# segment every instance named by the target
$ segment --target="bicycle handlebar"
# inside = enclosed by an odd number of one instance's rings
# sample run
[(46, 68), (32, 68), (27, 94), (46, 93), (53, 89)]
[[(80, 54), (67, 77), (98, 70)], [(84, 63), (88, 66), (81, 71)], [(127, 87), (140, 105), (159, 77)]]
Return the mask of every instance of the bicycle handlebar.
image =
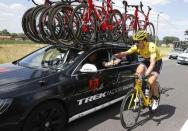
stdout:
[(142, 13), (144, 13), (143, 8), (143, 4), (144, 3), (140, 2), (140, 8)]
[[(143, 11), (143, 4), (144, 3), (140, 2), (140, 5), (128, 5), (128, 2), (125, 0), (122, 2), (125, 7), (125, 11), (127, 11), (127, 7), (133, 7), (137, 8), (140, 7), (140, 11), (144, 14), (146, 13)], [(150, 12), (152, 8), (149, 6), (148, 5), (148, 11), (147, 16), (149, 15), (149, 11)]]
[(125, 7), (139, 7), (141, 5), (128, 5), (128, 2), (124, 0), (123, 2), (122, 2)]
[[(59, 1), (64, 2), (70, 5), (75, 2), (78, 2), (78, 0), (73, 0), (75, 1), (71, 0), (61, 0)], [(49, 4), (47, 5), (51, 5), (57, 2), (58, 1), (54, 2), (49, 0), (45, 0), (44, 5)], [(31, 0), (35, 5), (40, 5), (36, 3), (35, 0)], [(87, 0), (82, 0), (85, 1), (87, 2)]]
[(148, 79), (151, 75), (140, 77), (137, 75), (128, 75), (130, 76), (125, 76), (123, 77), (132, 78), (144, 80)]

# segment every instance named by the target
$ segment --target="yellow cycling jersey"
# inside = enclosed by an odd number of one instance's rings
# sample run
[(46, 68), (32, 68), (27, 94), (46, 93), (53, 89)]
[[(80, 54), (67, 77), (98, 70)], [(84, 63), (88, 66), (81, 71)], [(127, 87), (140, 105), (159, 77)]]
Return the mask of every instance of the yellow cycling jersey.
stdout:
[(136, 46), (138, 45), (135, 45), (132, 47), (127, 51), (128, 53), (129, 54), (136, 53), (140, 54), (143, 58), (155, 58), (156, 62), (157, 61), (162, 59), (162, 56), (158, 47), (152, 42), (144, 42), (144, 48), (142, 49), (140, 49)]

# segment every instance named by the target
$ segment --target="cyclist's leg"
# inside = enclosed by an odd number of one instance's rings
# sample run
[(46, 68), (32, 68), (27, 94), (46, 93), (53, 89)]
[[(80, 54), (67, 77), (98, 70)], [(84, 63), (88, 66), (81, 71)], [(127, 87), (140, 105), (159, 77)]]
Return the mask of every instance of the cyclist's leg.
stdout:
[(136, 73), (136, 75), (143, 76), (144, 76), (145, 73), (150, 64), (150, 63), (151, 62), (146, 59), (144, 59), (137, 68)]
[(158, 60), (160, 61), (157, 61), (155, 66), (151, 74), (153, 74), (149, 77), (148, 82), (149, 83), (152, 90), (153, 97), (154, 96), (158, 97), (157, 96), (159, 95), (157, 84), (156, 82), (162, 68), (162, 60)]
[(153, 96), (159, 97), (157, 96), (159, 95), (158, 88), (156, 82), (159, 74), (156, 72), (154, 71), (150, 74), (153, 74), (148, 78), (148, 82), (151, 88)]
[(148, 82), (149, 83), (151, 88), (153, 101), (152, 104), (151, 108), (153, 111), (157, 109), (159, 105), (159, 93), (158, 88), (156, 82), (156, 81), (158, 77), (158, 73), (156, 72), (152, 72), (152, 75), (149, 77)]
[(162, 67), (162, 60), (158, 60), (160, 61), (157, 61), (155, 66), (151, 74), (152, 74), (148, 79), (148, 84), (149, 82), (152, 91), (153, 99), (152, 110), (156, 110), (159, 104), (159, 91), (158, 87), (159, 88), (157, 84), (157, 79), (160, 73), (160, 71)]
[(142, 63), (140, 64), (139, 65), (136, 70), (136, 75), (140, 76), (144, 76), (145, 72), (147, 69), (146, 65)]

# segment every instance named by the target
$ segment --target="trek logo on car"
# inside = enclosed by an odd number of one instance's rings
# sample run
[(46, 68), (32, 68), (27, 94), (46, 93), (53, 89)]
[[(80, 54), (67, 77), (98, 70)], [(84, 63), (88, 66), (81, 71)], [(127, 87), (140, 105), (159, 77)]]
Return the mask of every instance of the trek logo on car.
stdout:
[(132, 84), (129, 84), (129, 85), (122, 87), (124, 88), (119, 88), (115, 89), (105, 92), (101, 93), (91, 96), (78, 100), (77, 101), (79, 106), (83, 104), (85, 104), (89, 102), (90, 102), (103, 98), (107, 96), (113, 95), (119, 92), (129, 89), (131, 86), (132, 88)]
[(86, 103), (94, 101), (98, 99), (100, 99), (106, 97), (106, 92), (102, 93), (100, 93), (89, 97), (78, 100), (78, 102), (79, 104), (77, 105), (82, 105), (83, 103), (87, 104)]

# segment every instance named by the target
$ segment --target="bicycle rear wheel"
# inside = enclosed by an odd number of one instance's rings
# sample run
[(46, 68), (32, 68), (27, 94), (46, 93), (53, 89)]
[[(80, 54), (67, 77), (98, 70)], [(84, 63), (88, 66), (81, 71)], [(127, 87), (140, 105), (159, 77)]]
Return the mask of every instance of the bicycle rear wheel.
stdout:
[(113, 40), (111, 41), (118, 41), (120, 39), (122, 32), (121, 33), (122, 29), (122, 15), (120, 11), (115, 9), (115, 11), (114, 9), (110, 15), (109, 25), (113, 26), (111, 27), (112, 28), (108, 30), (110, 30), (109, 35), (110, 33), (109, 37)]
[(49, 27), (50, 31), (52, 34), (53, 38), (57, 41), (62, 44), (69, 45), (73, 43), (71, 42), (73, 38), (70, 30), (69, 25), (70, 18), (72, 14), (73, 8), (71, 6), (62, 4), (63, 5), (61, 5), (57, 7), (52, 9), (51, 14), (49, 16)]
[(121, 105), (120, 112), (120, 118), (122, 126), (127, 129), (130, 129), (135, 126), (139, 117), (142, 105), (141, 107), (141, 99), (138, 95), (136, 98), (136, 94), (135, 90), (130, 90), (132, 91), (129, 91), (123, 100)]
[(155, 36), (156, 38), (155, 33), (155, 29), (153, 23), (148, 23), (145, 28), (144, 30), (148, 33), (148, 41), (156, 42), (155, 41)]
[(33, 13), (32, 11), (31, 15), (29, 19), (31, 32), (37, 36), (35, 37), (39, 39), (41, 43), (47, 43), (47, 40), (46, 42), (45, 37), (44, 39), (39, 31), (39, 20), (41, 16), (43, 10), (47, 9), (46, 8), (45, 6), (39, 6), (37, 9), (33, 10)]
[(80, 4), (82, 5), (78, 5), (74, 10), (70, 19), (70, 28), (73, 36), (76, 42), (80, 43), (78, 44), (83, 44), (84, 46), (91, 45), (95, 42), (96, 42), (96, 38), (97, 28), (96, 19), (95, 15), (91, 12), (87, 11), (89, 10), (87, 5), (85, 4)]
[(137, 31), (134, 26), (135, 16), (133, 15), (129, 15), (125, 18), (124, 19), (122, 25), (122, 38), (125, 44), (128, 45), (133, 45), (134, 44), (132, 39), (133, 33), (134, 35), (136, 31)]
[(31, 14), (33, 11), (34, 10), (39, 7), (37, 6), (38, 7), (34, 7), (27, 10), (24, 14), (22, 18), (22, 27), (25, 34), (29, 39), (35, 42), (40, 43), (40, 41), (36, 35), (31, 32), (30, 23), (29, 19), (31, 16)]

